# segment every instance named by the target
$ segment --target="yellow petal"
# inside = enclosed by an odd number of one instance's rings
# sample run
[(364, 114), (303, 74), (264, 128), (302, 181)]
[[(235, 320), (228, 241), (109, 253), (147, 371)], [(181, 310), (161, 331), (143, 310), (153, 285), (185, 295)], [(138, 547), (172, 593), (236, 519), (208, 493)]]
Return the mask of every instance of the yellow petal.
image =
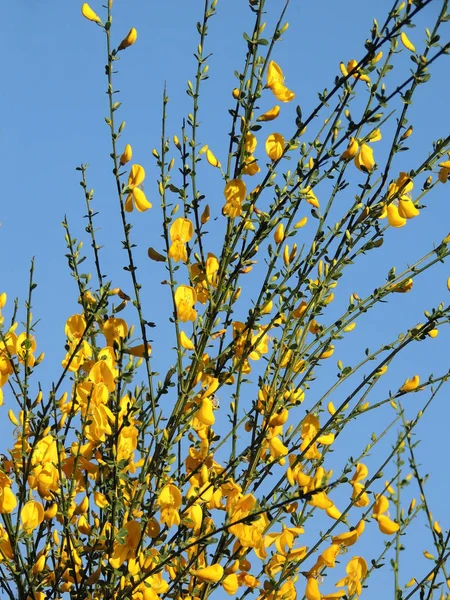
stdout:
[(185, 333), (184, 331), (180, 331), (179, 340), (182, 347), (188, 350), (195, 350), (195, 347), (193, 343), (188, 337)]
[(223, 567), (219, 564), (215, 564), (205, 568), (191, 571), (192, 576), (193, 575), (201, 581), (212, 583), (216, 583), (223, 577), (224, 571)]
[(285, 146), (285, 141), (282, 135), (277, 133), (273, 133), (268, 136), (265, 146), (267, 154), (272, 161), (276, 161), (280, 159), (283, 155), (284, 150)]
[(275, 105), (274, 107), (265, 113), (261, 115), (257, 118), (257, 121), (268, 122), (266, 121), (271, 121), (277, 118), (280, 112), (280, 107), (279, 105)]
[(267, 84), (270, 89), (275, 83), (284, 83), (284, 75), (282, 70), (276, 62), (272, 60), (269, 63), (267, 73)]
[(403, 385), (400, 389), (400, 391), (405, 392), (413, 391), (414, 390), (418, 388), (420, 383), (420, 379), (418, 375), (414, 375), (411, 379), (406, 379), (405, 383)]
[(120, 163), (122, 166), (129, 162), (131, 160), (132, 156), (132, 148), (130, 144), (127, 144), (123, 153), (120, 158)]
[(400, 217), (408, 219), (414, 218), (420, 214), (420, 212), (415, 206), (411, 200), (406, 196), (401, 196), (398, 202), (398, 210)]
[(101, 19), (100, 18), (91, 8), (88, 3), (84, 3), (82, 6), (81, 11), (83, 16), (87, 19), (94, 22), (101, 23)]
[(237, 179), (231, 179), (226, 185), (224, 191), (224, 195), (227, 201), (227, 202), (236, 201), (241, 203), (244, 201), (246, 194), (246, 187), (245, 183), (241, 180)]
[(356, 141), (354, 137), (351, 137), (348, 144), (347, 148), (342, 154), (340, 158), (342, 160), (349, 160), (354, 158), (358, 152), (359, 146), (358, 142)]
[(210, 398), (204, 398), (200, 407), (196, 413), (196, 418), (203, 424), (207, 426), (212, 426), (215, 422), (215, 418), (213, 410), (213, 406), (212, 402)]
[(318, 580), (313, 577), (308, 577), (305, 592), (304, 594), (307, 600), (321, 600), (321, 594), (319, 589)]
[(137, 31), (135, 28), (131, 28), (129, 32), (125, 38), (123, 39), (118, 48), (118, 51), (123, 50), (128, 47), (132, 45), (136, 42), (137, 38)]
[(152, 205), (147, 199), (144, 192), (139, 188), (135, 188), (133, 191), (134, 200), (136, 208), (139, 212), (143, 212), (153, 207), (152, 206)]
[(227, 575), (222, 583), (222, 585), (225, 591), (230, 595), (235, 595), (238, 589), (239, 585), (238, 580), (238, 576), (234, 573), (230, 573), (232, 574)]
[[(17, 500), (15, 496), (10, 487), (6, 486), (2, 489), (2, 493), (0, 497), (0, 514), (9, 514), (15, 509), (17, 504)], [(1, 547), (1, 542), (0, 545)]]
[(379, 528), (382, 533), (387, 535), (391, 535), (395, 533), (400, 529), (399, 524), (394, 522), (390, 518), (385, 515), (379, 515), (377, 519), (378, 524)]
[(271, 88), (273, 93), (278, 100), (282, 102), (288, 102), (292, 101), (295, 97), (295, 93), (288, 89), (284, 84), (275, 82)]
[(275, 243), (279, 244), (283, 242), (285, 236), (284, 231), (284, 227), (283, 223), (279, 223), (274, 233), (274, 239)]
[(23, 507), (21, 511), (21, 519), (23, 526), (26, 531), (31, 531), (37, 528), (41, 524), (44, 519), (44, 509), (41, 503), (37, 501), (28, 501)]
[(359, 152), (355, 159), (354, 163), (357, 168), (362, 171), (366, 170), (367, 171), (371, 171), (373, 168), (375, 163), (372, 148), (366, 144), (362, 144)]
[(145, 177), (145, 169), (140, 165), (136, 164), (131, 167), (128, 183), (129, 187), (133, 188), (138, 185), (139, 185), (144, 181)]
[(218, 167), (219, 168), (221, 166), (220, 163), (213, 153), (208, 149), (206, 152), (206, 157), (209, 164), (214, 167)]
[(400, 216), (398, 207), (395, 203), (391, 203), (386, 207), (388, 220), (390, 226), (397, 228), (403, 227), (406, 223), (407, 219)]
[(402, 32), (400, 37), (401, 41), (405, 48), (412, 52), (414, 52), (416, 51), (415, 47), (411, 42), (407, 36), (404, 32)]

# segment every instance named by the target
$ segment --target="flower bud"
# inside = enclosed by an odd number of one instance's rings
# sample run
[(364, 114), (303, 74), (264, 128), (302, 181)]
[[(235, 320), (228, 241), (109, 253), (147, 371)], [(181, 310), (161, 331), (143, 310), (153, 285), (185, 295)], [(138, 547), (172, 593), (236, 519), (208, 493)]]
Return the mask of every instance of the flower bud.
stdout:
[(131, 28), (129, 32), (125, 38), (123, 39), (118, 48), (118, 51), (123, 50), (127, 48), (135, 43), (137, 39), (137, 31), (135, 28)]

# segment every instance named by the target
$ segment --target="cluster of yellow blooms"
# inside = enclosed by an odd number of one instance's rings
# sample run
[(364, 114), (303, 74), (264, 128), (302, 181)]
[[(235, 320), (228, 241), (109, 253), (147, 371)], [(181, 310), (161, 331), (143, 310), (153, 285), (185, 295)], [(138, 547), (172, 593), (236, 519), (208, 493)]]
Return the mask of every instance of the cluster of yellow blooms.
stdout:
[[(17, 417), (11, 408), (8, 416), (16, 428), (14, 446), (0, 462), (0, 514), (9, 516), (18, 509), (18, 528), (0, 527), (0, 563), (15, 573), (15, 555), (21, 543), (29, 549), (36, 543), (28, 574), (34, 600), (45, 600), (48, 591), (63, 596), (85, 582), (97, 590), (84, 598), (99, 600), (111, 572), (119, 583), (111, 597), (158, 600), (181, 581), (176, 600), (197, 600), (206, 596), (209, 584), (217, 584), (229, 595), (260, 588), (258, 600), (296, 600), (299, 576), (288, 569), (308, 558), (308, 546), (298, 543), (304, 533), (303, 525), (281, 526), (274, 531), (269, 511), (230, 470), (214, 458), (216, 393), (222, 385), (235, 381), (233, 373), (249, 374), (252, 361), (259, 361), (269, 353), (272, 331), (287, 319), (282, 313), (270, 325), (257, 322), (251, 326), (232, 318), (211, 339), (229, 334), (232, 369), (217, 373), (214, 357), (196, 350), (193, 339), (179, 329), (179, 347), (194, 353), (197, 369), (186, 368), (193, 381), (181, 417), (184, 447), (180, 442), (178, 472), (172, 468), (171, 456), (159, 471), (146, 470), (152, 459), (145, 451), (138, 394), (126, 392), (128, 370), (132, 374), (151, 353), (150, 345), (129, 346), (133, 330), (123, 318), (97, 315), (98, 301), (87, 291), (81, 302), (85, 310), (68, 318), (65, 325), (66, 353), (61, 364), (74, 380), (70, 390), (55, 398), (51, 416), (37, 427), (34, 413), (44, 400), (41, 391), (31, 407), (25, 404)], [(245, 430), (262, 432), (257, 454), (264, 468), (280, 467), (286, 479), (286, 493), (292, 493), (282, 510), (291, 515), (298, 512), (299, 504), (319, 510), (339, 524), (344, 518), (332, 499), (331, 471), (322, 466), (326, 449), (334, 444), (336, 434), (321, 426), (318, 413), (309, 412), (299, 422), (299, 443), (294, 452), (289, 446), (285, 429), (290, 409), (304, 402), (305, 390), (292, 384), (276, 397), (269, 385), (261, 385)], [(150, 248), (151, 259), (185, 264), (189, 283), (176, 285), (174, 297), (176, 323), (196, 323), (201, 330), (199, 307), (211, 301), (219, 285), (221, 262), (211, 251), (204, 260), (191, 261), (193, 235), (202, 235), (187, 216), (173, 219), (168, 234), (167, 258)], [(352, 556), (345, 566), (346, 575), (335, 584), (339, 590), (324, 596), (319, 587), (324, 570), (336, 567), (337, 558), (358, 542), (371, 515), (360, 516), (356, 526), (321, 541), (328, 544), (304, 575), (306, 579), (305, 598), (311, 600), (359, 596), (369, 567), (362, 556)], [(37, 343), (29, 331), (18, 333), (16, 322), (0, 340), (0, 407), (3, 403), (3, 387), (21, 370), (31, 370), (44, 359), (36, 356)], [(225, 182), (223, 215), (231, 220), (243, 216), (248, 188), (240, 176), (253, 176), (261, 171), (256, 158), (257, 138), (248, 130), (241, 141), (242, 168), (236, 177)], [(395, 182), (390, 182), (383, 202), (376, 207), (376, 218), (386, 218), (392, 227), (401, 227), (421, 213), (410, 197), (415, 182), (403, 171)], [(362, 139), (352, 137), (338, 161), (343, 168), (352, 160), (357, 170), (370, 175), (376, 168), (372, 144), (382, 139), (379, 128)], [(124, 189), (124, 210), (143, 212), (152, 207), (142, 188), (146, 173), (142, 165), (132, 164)], [(372, 504), (365, 482), (370, 472), (365, 464), (357, 463), (351, 480), (351, 503), (358, 509)], [(372, 517), (384, 535), (396, 534), (402, 525), (389, 518), (389, 499), (380, 493), (374, 497)], [(269, 61), (266, 86), (280, 103), (294, 100), (279, 64)], [(272, 169), (290, 148), (280, 132), (268, 134), (264, 146)], [(279, 366), (298, 374), (306, 370), (306, 361), (297, 357), (297, 351), (279, 342)], [(295, 320), (305, 319), (305, 328), (299, 332), (319, 337), (323, 328), (312, 316), (307, 323), (308, 302), (304, 300), (289, 313)], [(211, 560), (205, 543), (219, 530), (231, 537), (225, 554)], [(370, 78), (353, 59), (341, 67), (342, 75), (371, 84)], [(312, 185), (298, 188), (301, 198), (316, 210), (321, 207)], [(420, 378), (416, 374), (399, 389), (402, 394), (419, 390)], [(81, 10), (85, 18), (103, 27), (101, 18), (85, 2)], [(135, 43), (138, 34), (133, 27), (117, 48), (120, 52)], [(257, 122), (270, 122), (277, 118), (281, 108), (277, 105), (258, 117)], [(320, 260), (317, 280), (308, 280), (311, 294), (322, 285), (324, 265)], [(274, 244), (283, 244), (287, 235), (282, 221), (274, 229)], [(283, 258), (286, 267), (295, 259), (297, 245), (285, 246)], [(438, 180), (445, 184), (450, 175), (450, 161), (441, 162)], [(221, 170), (221, 163), (206, 145), (203, 150), (210, 165)], [(132, 148), (128, 143), (119, 160), (121, 167), (132, 161)], [(330, 343), (318, 353), (317, 360), (329, 359), (335, 348)], [(169, 529), (181, 547), (170, 554)], [(252, 575), (252, 552), (261, 566), (259, 576)], [(332, 284), (321, 301), (324, 307), (333, 300)], [(392, 291), (410, 291), (413, 280), (407, 280)], [(403, 32), (399, 39), (409, 51), (416, 49)], [(225, 297), (231, 306), (240, 296), (239, 288)], [(260, 316), (269, 314), (274, 306), (271, 298), (260, 311)], [(1, 312), (6, 303), (6, 294), (0, 294), (0, 327), (4, 321)], [(174, 442), (163, 429), (163, 442)], [(350, 332), (356, 324), (350, 323), (343, 331)], [(331, 401), (328, 408), (331, 415), (336, 413)], [(201, 221), (209, 220), (209, 207)], [(382, 367), (375, 377), (382, 375), (388, 367)], [(294, 228), (304, 227), (305, 217)], [(124, 356), (130, 360), (125, 370)], [(272, 589), (278, 575), (279, 586)], [(76, 430), (77, 438), (68, 438)], [(381, 59), (381, 52), (371, 62)]]

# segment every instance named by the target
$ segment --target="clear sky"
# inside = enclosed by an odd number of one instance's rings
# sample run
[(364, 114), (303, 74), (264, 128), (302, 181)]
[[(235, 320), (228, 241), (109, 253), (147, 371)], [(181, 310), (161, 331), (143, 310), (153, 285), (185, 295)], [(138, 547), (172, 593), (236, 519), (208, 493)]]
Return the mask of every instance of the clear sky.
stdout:
[[(89, 162), (88, 185), (95, 189), (94, 208), (100, 212), (98, 240), (103, 244), (102, 257), (105, 273), (119, 286), (131, 294), (131, 286), (122, 268), (126, 260), (120, 244), (122, 237), (111, 169), (109, 132), (103, 118), (107, 115), (104, 33), (80, 15), (81, 2), (53, 0), (14, 0), (0, 7), (0, 30), (3, 49), (0, 136), (4, 189), (0, 212), (0, 292), (7, 291), (10, 306), (16, 295), (24, 302), (31, 256), (35, 256), (37, 288), (33, 304), (38, 348), (47, 354), (40, 376), (47, 387), (55, 377), (64, 353), (64, 324), (68, 316), (78, 311), (76, 285), (67, 272), (62, 218), (67, 214), (73, 235), (86, 242), (84, 198), (75, 166)], [(131, 220), (144, 302), (150, 309), (147, 318), (160, 323), (155, 333), (154, 353), (158, 367), (168, 366), (165, 351), (172, 332), (160, 315), (167, 316), (167, 291), (158, 284), (165, 276), (164, 268), (146, 259), (147, 246), (162, 248), (157, 169), (151, 150), (160, 144), (160, 118), (162, 90), (166, 81), (168, 97), (168, 135), (179, 134), (182, 119), (191, 109), (191, 101), (185, 93), (186, 80), (195, 76), (196, 23), (202, 16), (203, 0), (152, 2), (148, 0), (114, 0), (114, 26), (117, 42), (135, 25), (139, 35), (136, 45), (122, 54), (117, 81), (123, 105), (117, 116), (127, 122), (122, 142), (133, 144), (133, 160), (145, 166), (147, 174), (145, 191), (154, 208), (142, 215), (133, 212)], [(339, 62), (361, 57), (374, 16), (382, 23), (392, 0), (326, 0), (314, 2), (292, 1), (286, 17), (291, 26), (272, 56), (283, 68), (289, 87), (297, 93), (296, 102), (283, 107), (282, 115), (272, 128), (288, 136), (293, 126), (297, 100), (306, 116), (317, 105), (317, 92), (331, 88), (339, 69)], [(219, 158), (225, 159), (230, 119), (231, 93), (236, 83), (233, 71), (241, 67), (246, 45), (241, 33), (252, 30), (251, 14), (244, 0), (219, 0), (217, 16), (212, 19), (205, 52), (211, 52), (210, 75), (201, 98), (199, 144), (209, 144)], [(342, 286), (344, 305), (353, 290), (363, 297), (385, 281), (388, 270), (395, 265), (400, 272), (450, 233), (450, 182), (432, 195), (426, 210), (402, 229), (388, 231), (383, 248), (352, 269)], [(445, 283), (450, 271), (445, 264), (418, 279), (411, 294), (398, 296), (360, 322), (350, 347), (344, 343), (338, 357), (346, 364), (362, 356), (364, 349), (391, 340), (403, 330), (423, 320), (423, 311), (449, 299)], [(442, 59), (431, 69), (431, 81), (419, 89), (409, 117), (414, 126), (410, 152), (398, 157), (394, 171), (412, 169), (421, 163), (431, 149), (432, 140), (449, 135), (449, 59)], [(432, 474), (428, 488), (435, 517), (448, 527), (448, 479), (437, 465), (447, 457), (448, 391), (444, 391), (423, 421), (417, 435), (423, 441), (419, 448), (424, 471)], [(397, 363), (396, 372), (387, 376), (384, 390), (397, 389), (405, 379), (418, 372), (423, 380), (448, 368), (448, 331), (443, 328), (438, 338), (414, 345)], [(220, 215), (223, 185), (215, 171), (202, 166), (203, 188), (215, 216)], [(408, 34), (418, 49), (422, 47), (425, 27), (432, 27), (441, 2), (433, 0)], [(411, 535), (410, 561), (419, 571), (405, 570), (402, 582), (432, 566), (420, 560), (424, 547), (417, 534)], [(392, 87), (407, 75), (412, 64), (404, 50), (389, 81)], [(269, 25), (273, 23), (281, 1), (267, 1)], [(376, 158), (388, 149), (388, 138), (374, 145)], [(261, 107), (270, 108), (274, 97), (263, 97)], [(91, 6), (101, 14), (101, 2), (92, 0)], [(375, 582), (374, 591), (382, 590), (380, 576)], [(328, 387), (326, 377), (316, 390)], [(420, 402), (413, 397), (410, 401), (417, 410)], [(448, 42), (450, 25), (443, 28)], [(372, 424), (374, 430), (381, 428), (381, 422)]]

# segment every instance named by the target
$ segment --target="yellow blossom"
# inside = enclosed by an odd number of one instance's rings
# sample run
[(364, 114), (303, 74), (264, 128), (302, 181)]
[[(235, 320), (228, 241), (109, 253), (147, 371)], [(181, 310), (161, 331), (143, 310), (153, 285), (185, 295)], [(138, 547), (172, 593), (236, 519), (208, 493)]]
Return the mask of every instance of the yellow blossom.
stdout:
[(191, 574), (197, 578), (201, 581), (211, 583), (216, 583), (221, 580), (224, 574), (224, 570), (222, 566), (217, 564), (200, 569), (191, 571)]
[(118, 48), (118, 52), (119, 51), (123, 50), (129, 47), (135, 43), (137, 39), (137, 31), (134, 27), (130, 29), (130, 30), (126, 37), (123, 39)]
[(268, 136), (265, 145), (267, 154), (272, 161), (276, 161), (280, 159), (283, 155), (284, 150), (285, 146), (285, 141), (282, 135), (278, 133), (273, 133)]
[(180, 520), (179, 509), (181, 505), (182, 499), (181, 493), (177, 487), (171, 483), (162, 488), (157, 501), (160, 508), (160, 513), (161, 515), (160, 520), (161, 524), (165, 524), (169, 527), (180, 524)]
[(388, 535), (392, 535), (398, 531), (400, 527), (399, 524), (391, 520), (388, 516), (384, 515), (379, 515), (377, 518), (379, 528), (382, 533)]
[(206, 151), (206, 157), (209, 164), (214, 167), (220, 168), (221, 164), (209, 148)]
[(305, 187), (299, 192), (304, 195), (304, 199), (311, 205), (316, 208), (320, 208), (320, 205), (318, 200), (315, 194), (310, 186)]
[(440, 182), (445, 184), (448, 180), (450, 176), (450, 160), (449, 160), (439, 163), (440, 169), (438, 176), (438, 178)]
[(11, 489), (12, 481), (0, 470), (0, 514), (8, 514), (12, 512), (15, 508), (17, 504), (17, 500), (14, 494)]
[(284, 227), (283, 223), (279, 223), (274, 233), (274, 239), (275, 243), (279, 244), (283, 242), (285, 236), (284, 231)]
[(130, 144), (126, 144), (124, 151), (120, 158), (120, 163), (122, 166), (129, 162), (131, 160), (132, 156), (132, 148)]
[(272, 90), (273, 93), (278, 100), (284, 102), (288, 102), (292, 101), (295, 97), (295, 93), (289, 90), (284, 84), (284, 80), (285, 78), (282, 70), (278, 64), (274, 61), (270, 61), (267, 72), (267, 87)]
[(41, 524), (44, 519), (44, 509), (41, 503), (37, 501), (28, 501), (23, 507), (21, 511), (21, 519), (24, 529), (29, 532), (37, 528)]
[(114, 546), (113, 553), (109, 561), (111, 565), (114, 569), (119, 569), (126, 560), (134, 559), (136, 554), (136, 550), (139, 544), (141, 537), (141, 526), (137, 521), (133, 520), (127, 522), (123, 527), (126, 531), (125, 539), (122, 543), (114, 542)]
[(180, 285), (175, 292), (175, 302), (177, 310), (177, 316), (182, 322), (193, 321), (197, 318), (197, 311), (193, 308), (197, 300), (197, 295), (195, 289), (190, 286)]
[(351, 596), (355, 594), (359, 596), (362, 591), (362, 586), (361, 581), (366, 575), (368, 570), (366, 561), (363, 557), (355, 556), (347, 563), (346, 569), (347, 577), (343, 578), (336, 583), (336, 587), (348, 586), (348, 595)]
[(245, 199), (246, 195), (246, 185), (241, 179), (233, 179), (228, 181), (224, 189), (224, 194), (226, 202), (222, 212), (226, 216), (233, 218), (242, 214), (242, 203)]
[(314, 577), (307, 577), (307, 583), (306, 588), (304, 594), (307, 600), (321, 600), (322, 597), (319, 589), (318, 580)]
[(280, 108), (279, 105), (275, 105), (275, 106), (265, 113), (261, 115), (257, 118), (257, 121), (268, 122), (266, 121), (271, 121), (277, 118), (280, 112)]
[(195, 350), (195, 348), (194, 344), (188, 337), (184, 331), (180, 331), (179, 339), (180, 345), (184, 348), (188, 350)]
[(404, 32), (401, 32), (400, 39), (405, 48), (412, 52), (414, 52), (416, 51), (415, 47)]
[(222, 586), (226, 592), (230, 595), (235, 595), (238, 589), (239, 585), (238, 576), (234, 573), (229, 573), (224, 579), (222, 583)]
[(405, 382), (400, 389), (401, 392), (409, 392), (414, 390), (418, 388), (420, 383), (420, 379), (418, 375), (414, 375), (411, 379), (406, 379)]
[(375, 164), (372, 148), (366, 144), (362, 144), (359, 150), (359, 153), (355, 156), (354, 161), (355, 166), (361, 171), (367, 172), (372, 170)]
[(101, 19), (91, 8), (88, 3), (84, 3), (82, 6), (81, 10), (82, 14), (85, 18), (89, 20), (97, 23), (101, 23)]
[(358, 152), (359, 146), (358, 142), (357, 141), (354, 137), (350, 137), (350, 139), (347, 148), (342, 154), (340, 158), (342, 160), (350, 160), (354, 158)]
[[(344, 76), (346, 76), (356, 68), (358, 64), (356, 60), (353, 59), (348, 62), (346, 68), (341, 62), (341, 71)], [(362, 74), (361, 75), (359, 66), (352, 75), (353, 78), (358, 79), (365, 82), (369, 84), (372, 83), (368, 75)]]
[(147, 199), (143, 190), (139, 187), (143, 182), (145, 178), (145, 169), (140, 165), (134, 164), (131, 169), (128, 181), (128, 188), (131, 190), (126, 199), (124, 207), (127, 212), (132, 212), (134, 206), (140, 212), (144, 212), (153, 206)]
[(187, 253), (185, 244), (189, 242), (192, 239), (194, 231), (193, 224), (189, 219), (180, 217), (173, 222), (170, 228), (170, 236), (172, 243), (169, 249), (168, 255), (176, 262), (180, 261), (187, 262)]

